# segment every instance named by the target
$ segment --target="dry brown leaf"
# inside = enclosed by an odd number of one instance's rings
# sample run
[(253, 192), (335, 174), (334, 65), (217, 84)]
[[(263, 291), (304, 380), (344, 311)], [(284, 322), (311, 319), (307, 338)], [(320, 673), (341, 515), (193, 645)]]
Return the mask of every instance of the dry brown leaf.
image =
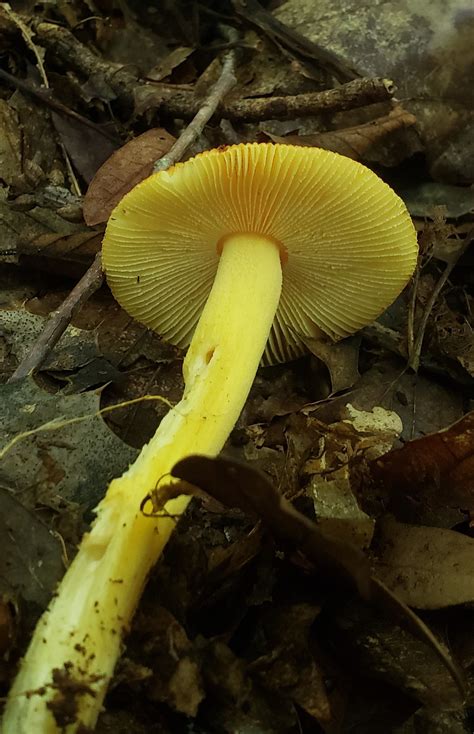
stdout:
[(362, 549), (369, 547), (373, 535), (374, 521), (364, 512), (360, 508), (351, 487), (349, 467), (345, 466), (326, 476), (316, 474), (312, 476), (307, 489), (313, 500), (319, 528), (327, 535), (345, 540)]
[(451, 359), (458, 361), (470, 376), (474, 378), (474, 330), (468, 319), (461, 314), (457, 313), (450, 308), (444, 299), (438, 306), (434, 315), (433, 322), (433, 328), (435, 345), (441, 353)]
[(310, 147), (319, 147), (336, 152), (356, 160), (360, 159), (369, 148), (384, 136), (401, 128), (413, 126), (416, 122), (416, 117), (397, 105), (388, 115), (380, 117), (362, 125), (317, 134), (305, 135), (292, 135), (281, 137), (268, 133), (264, 133), (271, 141)]
[(106, 221), (114, 208), (128, 191), (145, 178), (151, 175), (155, 161), (162, 157), (171, 147), (175, 139), (162, 128), (154, 128), (131, 140), (112, 155), (99, 169), (90, 184), (84, 200), (83, 215), (87, 224), (91, 226)]
[(403, 513), (421, 503), (427, 505), (442, 502), (451, 507), (457, 506), (464, 510), (474, 511), (474, 412), (472, 412), (447, 429), (410, 442), (400, 449), (395, 450), (376, 460), (371, 467), (372, 476), (391, 496), (393, 512), (397, 508)]
[[(380, 615), (377, 610), (371, 609), (352, 597), (332, 609), (331, 619), (327, 621), (327, 634), (346, 661), (350, 661), (348, 667), (358, 675), (366, 687), (370, 680), (379, 679), (410, 695), (415, 701), (435, 709), (459, 709), (464, 699), (464, 689), (460, 689), (436, 655), (437, 651), (427, 640), (417, 639), (407, 633), (406, 629), (397, 626)], [(376, 727), (344, 728), (344, 732), (370, 732), (378, 734), (399, 733), (399, 728), (385, 727), (383, 718)], [(437, 734), (446, 734), (450, 729), (439, 729)], [(426, 734), (425, 729), (419, 729), (417, 734)]]
[(58, 211), (33, 203), (24, 211), (16, 208), (16, 201), (12, 202), (0, 200), (0, 239), (5, 250), (10, 250), (20, 256), (21, 266), (29, 266), (34, 270), (43, 268), (51, 272), (56, 272), (73, 277), (82, 276), (85, 267), (89, 265), (100, 248), (103, 231), (92, 230), (81, 223), (71, 222), (62, 217)]
[(313, 354), (325, 364), (328, 369), (330, 376), (332, 393), (336, 393), (351, 387), (357, 382), (360, 377), (358, 368), (360, 343), (361, 339), (359, 335), (345, 339), (338, 343), (334, 343), (327, 337), (323, 335), (319, 338), (308, 337), (303, 335), (299, 335), (302, 340), (309, 350)]
[(285, 734), (299, 730), (297, 722), (297, 712), (288, 697), (271, 693), (256, 681), (251, 673), (247, 662), (236, 654), (224, 641), (224, 635), (217, 635), (207, 640), (201, 635), (198, 639), (199, 649), (207, 699), (200, 711), (200, 721), (204, 723), (204, 731), (216, 731), (228, 734), (239, 732), (248, 734), (260, 732), (268, 734)]
[(172, 614), (163, 607), (157, 605), (155, 600), (152, 611), (142, 612), (136, 627), (135, 635), (140, 638), (143, 649), (140, 659), (152, 673), (147, 685), (151, 700), (166, 703), (174, 709), (191, 717), (195, 717), (200, 703), (204, 697), (202, 676), (197, 656), (184, 628)]
[(0, 526), (2, 538), (2, 556), (0, 564), (0, 597), (6, 599), (15, 599), (23, 602), (23, 623), (27, 621), (28, 626), (33, 626), (37, 619), (39, 611), (49, 602), (54, 589), (64, 572), (64, 565), (59, 541), (35, 513), (23, 506), (15, 497), (13, 491), (1, 488), (0, 493)]
[(430, 527), (416, 526), (399, 523), (394, 520), (388, 520), (382, 523), (377, 555), (374, 570), (389, 588), (408, 605), (420, 609), (436, 609), (474, 601), (474, 539), (451, 530)]

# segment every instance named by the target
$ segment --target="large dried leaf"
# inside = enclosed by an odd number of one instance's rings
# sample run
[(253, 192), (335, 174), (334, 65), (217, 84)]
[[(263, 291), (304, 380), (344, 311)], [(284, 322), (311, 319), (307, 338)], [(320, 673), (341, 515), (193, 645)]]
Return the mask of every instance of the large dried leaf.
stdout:
[(174, 141), (173, 137), (162, 128), (154, 128), (131, 140), (112, 155), (99, 169), (91, 182), (85, 197), (83, 212), (86, 224), (93, 225), (106, 221), (115, 207), (127, 192), (142, 180), (151, 175), (154, 163), (170, 149)]
[[(21, 494), (23, 502), (28, 499), (32, 507), (37, 500), (50, 506), (65, 499), (93, 507), (104, 494), (110, 480), (124, 471), (136, 456), (136, 451), (125, 444), (109, 430), (101, 416), (97, 414), (101, 397), (96, 393), (67, 396), (49, 394), (39, 388), (32, 379), (28, 378), (20, 382), (0, 386), (0, 483), (4, 487)], [(15, 444), (11, 442), (19, 436), (23, 436)], [(23, 435), (32, 430), (31, 435)]]
[(395, 521), (383, 522), (377, 545), (377, 560), (374, 566), (374, 570), (387, 586), (410, 606), (423, 609), (435, 609), (474, 601), (474, 539), (451, 530), (402, 524)]
[(197, 655), (183, 627), (171, 613), (157, 604), (155, 595), (150, 605), (140, 615), (136, 622), (131, 643), (140, 649), (140, 663), (148, 668), (150, 672), (147, 686), (151, 700), (167, 703), (173, 709), (191, 717), (195, 717), (199, 706), (204, 697), (202, 676)]
[(371, 467), (372, 477), (391, 495), (391, 509), (401, 517), (409, 517), (421, 507), (426, 517), (428, 508), (435, 508), (441, 504), (451, 507), (458, 507), (466, 511), (474, 512), (474, 412), (471, 412), (449, 428), (410, 442), (400, 449), (390, 452), (373, 463)]
[[(416, 375), (408, 373), (405, 367), (406, 361), (386, 360), (378, 362), (365, 372), (350, 393), (350, 403), (358, 410), (369, 412), (382, 408), (397, 413), (403, 424), (402, 440), (406, 441), (444, 428), (463, 416), (463, 404), (461, 391), (452, 385), (446, 386), (422, 374)], [(339, 419), (348, 417), (344, 414), (348, 400), (348, 395), (341, 395), (326, 402), (307, 406), (303, 411), (327, 423), (331, 423)], [(397, 332), (382, 328), (376, 330), (373, 342), (381, 352), (395, 347)], [(385, 338), (385, 331), (389, 336)]]
[(29, 97), (15, 91), (8, 101), (0, 100), (0, 181), (10, 187), (10, 194), (15, 193), (35, 192), (45, 180), (61, 179), (63, 175), (63, 166), (57, 144), (55, 132), (48, 112)]
[[(89, 363), (99, 355), (94, 332), (83, 330), (69, 325), (58, 344), (44, 362), (42, 366), (45, 369), (72, 371)], [(3, 339), (10, 351), (16, 356), (18, 363), (27, 357), (44, 328), (45, 318), (20, 309), (21, 310), (0, 310), (0, 344)]]
[(448, 218), (457, 218), (474, 211), (474, 190), (470, 187), (456, 186), (429, 181), (404, 183), (397, 188), (398, 192), (403, 199), (411, 215), (417, 217), (432, 217), (436, 207), (443, 207)]
[[(352, 598), (336, 607), (326, 623), (329, 627), (328, 631), (343, 654), (345, 659), (351, 662), (358, 675), (371, 679), (381, 679), (410, 695), (416, 700), (437, 709), (450, 708), (458, 708), (462, 703), (463, 692), (449, 674), (449, 670), (442, 662), (433, 646), (425, 644), (426, 640), (419, 639), (407, 634), (406, 630), (387, 621), (375, 610), (363, 605), (359, 601)], [(370, 731), (383, 732), (383, 728)]]
[(351, 487), (349, 470), (346, 466), (326, 476), (314, 475), (311, 479), (307, 490), (313, 498), (319, 528), (327, 535), (348, 541), (357, 547), (364, 548), (369, 547), (373, 535), (374, 521), (366, 513), (361, 510), (353, 493)]
[(102, 237), (102, 233), (86, 228), (84, 224), (75, 223), (63, 218), (59, 212), (47, 206), (46, 201), (37, 206), (34, 200), (25, 210), (14, 202), (7, 201), (7, 191), (0, 189), (0, 238), (2, 250), (8, 250), (24, 259), (21, 265), (28, 264), (38, 268), (38, 258), (47, 258), (51, 261), (42, 265), (50, 272), (54, 272), (54, 260), (69, 261), (63, 262), (64, 270), (75, 269), (75, 273), (65, 272), (69, 275), (77, 275), (78, 268), (83, 273), (85, 263), (89, 264), (99, 249)]
[(430, 344), (431, 349), (438, 351), (450, 359), (455, 360), (463, 367), (470, 376), (474, 378), (474, 330), (468, 319), (452, 310), (444, 300), (437, 307), (433, 316), (432, 340), (435, 344)]
[(14, 183), (21, 172), (21, 134), (16, 113), (4, 100), (0, 100), (0, 180), (7, 185)]
[(207, 725), (206, 731), (214, 731), (226, 734), (287, 734), (298, 731), (297, 713), (293, 704), (284, 696), (277, 696), (256, 683), (248, 670), (245, 661), (239, 658), (220, 638), (218, 637), (208, 641), (203, 638), (200, 642), (203, 674), (208, 692), (208, 701), (203, 702), (200, 712), (202, 718)]
[(288, 696), (316, 720), (326, 722), (332, 717), (323, 673), (319, 667), (311, 651), (311, 627), (320, 610), (317, 606), (306, 603), (298, 603), (280, 607), (276, 606), (264, 608), (258, 620), (257, 634), (261, 637), (260, 656), (251, 663), (252, 672), (257, 674), (264, 685), (279, 694)]

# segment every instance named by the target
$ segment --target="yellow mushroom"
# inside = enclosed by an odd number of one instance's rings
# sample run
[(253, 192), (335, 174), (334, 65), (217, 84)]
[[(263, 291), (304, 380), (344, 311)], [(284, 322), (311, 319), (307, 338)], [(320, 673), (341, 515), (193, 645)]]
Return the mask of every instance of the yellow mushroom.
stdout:
[[(90, 532), (86, 535), (51, 604), (39, 622), (8, 700), (2, 730), (4, 734), (50, 734), (61, 731), (70, 734), (94, 725), (126, 633), (150, 569), (157, 560), (175, 525), (169, 517), (147, 518), (139, 511), (142, 499), (178, 460), (191, 453), (218, 455), (242, 410), (262, 356), (266, 364), (290, 360), (305, 352), (299, 335), (310, 336), (323, 331), (337, 340), (373, 321), (398, 295), (413, 273), (417, 257), (416, 234), (405, 206), (389, 186), (361, 164), (325, 150), (268, 144), (243, 144), (207, 152), (143, 181), (124, 197), (111, 216), (103, 242), (103, 263), (113, 295), (132, 316), (181, 348), (190, 345), (184, 363), (185, 392), (181, 401), (162, 421), (156, 433), (124, 475), (112, 481)], [(62, 691), (51, 684), (62, 676), (81, 685), (69, 690), (70, 721), (59, 721)], [(165, 506), (170, 515), (182, 514), (190, 498), (181, 496)]]

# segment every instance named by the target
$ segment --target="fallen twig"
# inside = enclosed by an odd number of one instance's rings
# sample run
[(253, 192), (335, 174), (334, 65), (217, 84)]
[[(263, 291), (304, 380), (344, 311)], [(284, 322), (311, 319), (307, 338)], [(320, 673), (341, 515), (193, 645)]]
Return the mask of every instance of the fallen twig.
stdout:
[(63, 104), (52, 95), (51, 91), (36, 87), (22, 79), (16, 77), (0, 68), (0, 78), (11, 86), (33, 97), (46, 106), (60, 114), (71, 118), (86, 126), (91, 128), (96, 132), (102, 135), (115, 143), (119, 142), (116, 136), (109, 132), (102, 126), (97, 124)]
[[(384, 78), (360, 78), (335, 88), (324, 90), (320, 92), (309, 92), (304, 94), (235, 100), (219, 106), (216, 111), (219, 116), (232, 120), (251, 122), (273, 119), (281, 120), (310, 115), (325, 111), (338, 111), (355, 108), (388, 100), (394, 95), (394, 85), (392, 81)], [(196, 104), (189, 93), (180, 92), (163, 101), (160, 106), (160, 111), (171, 116), (187, 118), (192, 112)]]
[[(77, 72), (85, 76), (100, 75), (122, 102), (133, 107), (143, 91), (156, 90), (157, 101), (154, 105), (160, 114), (188, 119), (197, 115), (206, 103), (191, 90), (174, 89), (167, 85), (155, 85), (141, 80), (127, 68), (99, 59), (67, 29), (50, 23), (41, 22), (34, 25), (35, 31), (43, 46)], [(338, 111), (360, 107), (390, 99), (394, 92), (393, 81), (381, 78), (358, 78), (333, 89), (294, 95), (236, 100), (223, 103), (221, 98), (213, 113), (216, 117), (232, 120), (258, 121), (268, 119), (290, 119), (294, 117), (315, 114), (322, 111)]]
[(44, 66), (42, 57), (40, 52), (32, 39), (32, 35), (28, 27), (17, 13), (13, 11), (9, 3), (0, 3), (1, 10), (5, 13), (6, 17), (14, 23), (18, 28), (25, 42), (25, 43), (35, 56), (37, 68), (45, 88), (49, 88), (49, 83)]
[(89, 298), (102, 284), (103, 278), (100, 253), (98, 253), (90, 267), (56, 311), (51, 314), (43, 331), (25, 358), (18, 366), (8, 382), (22, 379), (35, 370), (43, 363), (68, 326), (72, 318)]
[(417, 329), (416, 336), (412, 345), (410, 345), (408, 361), (408, 365), (413, 371), (417, 372), (420, 364), (421, 351), (428, 321), (435, 303), (458, 261), (470, 245), (474, 236), (474, 232), (467, 236), (465, 241), (456, 254), (447, 264), (443, 272), (437, 282), (426, 304)]
[[(233, 87), (236, 83), (236, 79), (234, 71), (235, 67), (235, 51), (232, 49), (225, 54), (219, 79), (213, 86), (197, 113), (166, 155), (161, 158), (155, 165), (154, 172), (165, 170), (182, 158), (187, 149), (197, 140), (207, 122), (212, 117), (222, 100)], [(233, 35), (234, 31), (230, 29), (229, 34)]]
[(131, 93), (137, 82), (137, 75), (128, 67), (115, 63), (105, 61), (91, 51), (89, 47), (78, 40), (68, 29), (50, 22), (33, 21), (32, 25), (39, 43), (58, 58), (67, 63), (67, 67), (78, 71), (86, 76), (99, 75), (104, 79), (118, 97), (125, 95), (131, 101)]

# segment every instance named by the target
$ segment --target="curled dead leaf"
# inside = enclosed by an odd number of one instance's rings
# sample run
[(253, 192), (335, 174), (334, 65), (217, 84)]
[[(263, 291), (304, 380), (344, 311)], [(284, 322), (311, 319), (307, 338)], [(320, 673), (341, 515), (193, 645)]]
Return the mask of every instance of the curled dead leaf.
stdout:
[(357, 382), (360, 377), (358, 366), (359, 358), (359, 351), (361, 339), (358, 335), (346, 339), (336, 344), (323, 334), (318, 338), (310, 337), (298, 334), (299, 336), (310, 351), (313, 354), (325, 364), (330, 374), (332, 393), (336, 393), (351, 387)]

